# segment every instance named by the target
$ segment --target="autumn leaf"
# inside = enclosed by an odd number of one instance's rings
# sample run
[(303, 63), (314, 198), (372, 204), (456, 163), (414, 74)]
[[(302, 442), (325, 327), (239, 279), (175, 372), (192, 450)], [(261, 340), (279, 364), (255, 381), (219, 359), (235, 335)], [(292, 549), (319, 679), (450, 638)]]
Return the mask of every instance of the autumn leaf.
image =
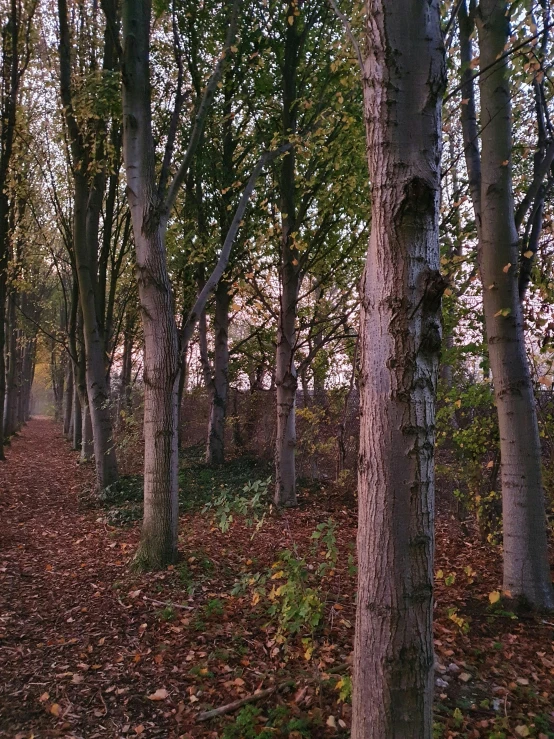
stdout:
[(49, 710), (52, 715), (56, 717), (60, 716), (61, 709), (59, 704), (55, 703), (51, 705)]
[(158, 689), (153, 693), (148, 696), (148, 699), (154, 701), (160, 701), (165, 700), (168, 696), (169, 695), (168, 691), (164, 688), (159, 688), (161, 689)]
[(495, 604), (499, 601), (501, 596), (500, 592), (496, 590), (496, 591), (491, 592), (488, 597), (491, 604)]

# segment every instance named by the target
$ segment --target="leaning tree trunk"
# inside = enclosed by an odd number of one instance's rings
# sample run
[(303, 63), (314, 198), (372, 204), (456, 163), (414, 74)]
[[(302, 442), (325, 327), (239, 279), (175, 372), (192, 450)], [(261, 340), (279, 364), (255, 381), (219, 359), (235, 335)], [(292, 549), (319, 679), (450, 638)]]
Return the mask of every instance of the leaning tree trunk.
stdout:
[(218, 286), (215, 295), (214, 340), (214, 354), (213, 377), (211, 384), (211, 402), (206, 459), (207, 463), (213, 465), (220, 465), (224, 463), (225, 455), (224, 437), (228, 390), (229, 352), (228, 336), (230, 299), (229, 292), (229, 283), (222, 281)]
[(512, 130), (508, 58), (502, 56), (509, 38), (508, 4), (500, 0), (482, 0), (477, 18), (481, 68), (489, 70), (480, 76), (481, 118), (481, 244), (480, 267), (487, 338), (499, 422), (503, 513), (504, 590), (540, 608), (554, 608), (554, 595), (548, 560), (547, 531), (541, 468), (541, 450), (532, 383), (526, 353), (523, 318), (518, 291), (518, 236), (515, 224), (511, 170)]
[(364, 79), (365, 114), (372, 199), (372, 226), (366, 265), (361, 287), (361, 379), (357, 619), (354, 652), (353, 739), (428, 739), (432, 738), (433, 654), (432, 632), (435, 396), (441, 339), (440, 302), (444, 281), (439, 272), (438, 220), (440, 173), (440, 114), (445, 75), (438, 0), (422, 3), (415, 0), (368, 0), (367, 49)]

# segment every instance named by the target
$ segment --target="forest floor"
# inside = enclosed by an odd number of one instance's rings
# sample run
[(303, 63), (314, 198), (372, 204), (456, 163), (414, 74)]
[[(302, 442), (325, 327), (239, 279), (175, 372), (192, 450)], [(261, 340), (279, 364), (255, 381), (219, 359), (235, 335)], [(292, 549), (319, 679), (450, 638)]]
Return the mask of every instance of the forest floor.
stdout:
[[(236, 462), (218, 472), (185, 458), (182, 479), (185, 500), (181, 524), (182, 562), (158, 574), (134, 575), (127, 566), (138, 539), (135, 492), (111, 497), (100, 506), (91, 493), (91, 466), (80, 465), (53, 421), (35, 418), (7, 450), (8, 462), (0, 465), (0, 736), (11, 739), (137, 737), (248, 739), (252, 737), (347, 737), (350, 715), (348, 674), (354, 622), (354, 578), (352, 559), (356, 522), (354, 501), (330, 490), (305, 489), (299, 509), (283, 515), (270, 514), (258, 528), (242, 516), (231, 522), (224, 506), (207, 512), (201, 509), (215, 490), (223, 490), (264, 471), (252, 462)], [(554, 737), (554, 617), (510, 612), (494, 596), (500, 582), (500, 554), (445, 510), (438, 517), (436, 611), (436, 737)], [(271, 695), (216, 719), (198, 722), (199, 713), (273, 687)], [(225, 530), (214, 525), (214, 512)]]

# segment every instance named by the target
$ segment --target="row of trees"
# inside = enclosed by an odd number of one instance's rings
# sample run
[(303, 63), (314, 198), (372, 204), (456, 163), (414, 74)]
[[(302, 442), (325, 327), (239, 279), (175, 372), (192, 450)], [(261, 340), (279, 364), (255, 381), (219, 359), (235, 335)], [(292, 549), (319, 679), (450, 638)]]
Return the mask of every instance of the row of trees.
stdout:
[[(361, 405), (359, 480), (360, 517), (358, 614), (355, 651), (354, 738), (431, 736), (435, 396), (441, 339), (440, 298), (447, 291), (446, 347), (477, 341), (489, 352), (480, 380), (491, 370), (501, 439), (505, 591), (543, 609), (554, 607), (548, 560), (540, 442), (525, 339), (525, 297), (535, 283), (547, 292), (540, 256), (550, 218), (554, 141), (549, 106), (552, 94), (548, 63), (552, 22), (548, 0), (511, 5), (497, 0), (416, 3), (412, 0), (368, 0), (365, 9), (309, 0), (257, 2), (149, 3), (144, 0), (59, 1), (55, 9), (24, 0), (6, 2), (2, 42), (2, 122), (0, 162), (0, 409), (4, 440), (28, 417), (37, 338), (52, 352), (52, 382), (65, 431), (86, 460), (93, 456), (99, 489), (118, 482), (114, 427), (129, 405), (131, 384), (139, 377), (144, 391), (144, 519), (136, 567), (160, 568), (177, 558), (179, 417), (192, 366), (199, 365), (211, 401), (206, 461), (221, 465), (225, 459), (225, 424), (230, 381), (247, 388), (274, 388), (276, 405), (275, 502), (280, 506), (296, 505), (295, 410), (299, 381), (307, 397), (323, 388), (332, 362), (346, 385), (358, 375)], [(483, 328), (456, 323), (479, 278)], [(452, 386), (454, 369), (446, 351), (441, 376)], [(357, 286), (371, 223), (371, 235), (358, 301)], [(441, 160), (441, 127), (448, 143)]]

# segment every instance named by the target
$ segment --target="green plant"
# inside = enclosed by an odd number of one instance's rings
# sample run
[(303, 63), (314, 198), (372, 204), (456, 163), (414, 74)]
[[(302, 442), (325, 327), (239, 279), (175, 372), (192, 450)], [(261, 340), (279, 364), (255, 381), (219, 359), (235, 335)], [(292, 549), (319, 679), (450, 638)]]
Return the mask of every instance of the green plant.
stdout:
[(168, 606), (158, 611), (157, 610), (157, 615), (161, 620), (166, 621), (173, 621), (176, 617), (176, 612), (172, 606)]
[(311, 539), (316, 543), (321, 542), (325, 547), (323, 554), (324, 560), (319, 564), (317, 572), (320, 577), (326, 576), (332, 573), (336, 566), (338, 558), (338, 550), (336, 536), (336, 525), (331, 517), (326, 522), (320, 523), (312, 534)]
[(270, 579), (283, 581), (278, 587), (273, 586), (268, 596), (272, 604), (269, 609), (270, 615), (276, 616), (278, 621), (278, 636), (283, 640), (288, 634), (295, 634), (307, 629), (313, 631), (320, 624), (323, 614), (323, 603), (317, 590), (307, 584), (309, 570), (305, 559), (298, 556), (289, 549), (281, 553), (279, 560), (273, 566), (274, 572)]
[(204, 505), (203, 512), (213, 512), (214, 523), (224, 534), (228, 531), (236, 516), (244, 517), (247, 526), (256, 525), (257, 532), (263, 524), (267, 510), (268, 490), (271, 481), (270, 477), (265, 480), (257, 480), (253, 482), (247, 482), (242, 489), (242, 495), (232, 491), (228, 488), (223, 488), (215, 498)]
[(216, 598), (209, 601), (205, 604), (204, 609), (204, 614), (206, 618), (210, 618), (214, 616), (222, 616), (224, 613), (224, 606), (221, 600)]

